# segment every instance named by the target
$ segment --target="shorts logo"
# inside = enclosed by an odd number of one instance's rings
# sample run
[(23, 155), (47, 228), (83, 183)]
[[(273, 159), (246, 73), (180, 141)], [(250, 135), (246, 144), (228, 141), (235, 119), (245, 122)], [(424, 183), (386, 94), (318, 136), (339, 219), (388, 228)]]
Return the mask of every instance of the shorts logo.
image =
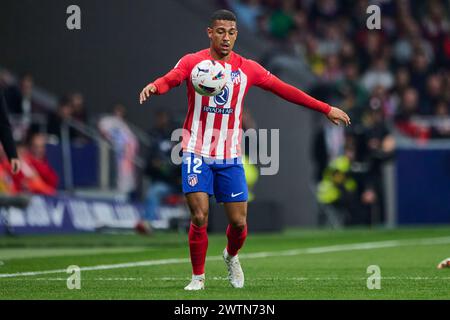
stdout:
[(234, 85), (236, 85), (240, 83), (241, 82), (240, 71), (238, 70), (234, 71), (232, 71), (231, 74), (231, 79)]
[(214, 101), (217, 105), (222, 106), (226, 104), (228, 100), (229, 96), (229, 91), (228, 86), (225, 86), (224, 88), (219, 94), (214, 97)]
[(188, 176), (188, 184), (192, 187), (193, 187), (198, 184), (198, 179), (197, 174), (192, 174)]

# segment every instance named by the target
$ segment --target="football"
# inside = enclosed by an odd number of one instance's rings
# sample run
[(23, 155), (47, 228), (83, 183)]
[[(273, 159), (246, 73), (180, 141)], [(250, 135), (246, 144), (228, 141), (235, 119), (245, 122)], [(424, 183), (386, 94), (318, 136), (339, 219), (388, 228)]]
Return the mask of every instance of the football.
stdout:
[(214, 96), (220, 93), (224, 88), (226, 84), (225, 70), (223, 66), (219, 63), (215, 61), (211, 60), (203, 60), (194, 67), (191, 72), (191, 80), (195, 91), (201, 95), (206, 96)]

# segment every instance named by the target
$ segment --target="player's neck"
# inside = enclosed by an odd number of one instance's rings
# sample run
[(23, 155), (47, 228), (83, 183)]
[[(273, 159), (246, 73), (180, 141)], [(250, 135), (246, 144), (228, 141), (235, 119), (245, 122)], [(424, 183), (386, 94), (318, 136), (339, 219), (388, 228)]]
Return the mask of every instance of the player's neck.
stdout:
[(231, 58), (231, 50), (230, 53), (228, 55), (224, 56), (219, 55), (213, 48), (210, 48), (209, 52), (211, 57), (216, 60), (228, 62)]

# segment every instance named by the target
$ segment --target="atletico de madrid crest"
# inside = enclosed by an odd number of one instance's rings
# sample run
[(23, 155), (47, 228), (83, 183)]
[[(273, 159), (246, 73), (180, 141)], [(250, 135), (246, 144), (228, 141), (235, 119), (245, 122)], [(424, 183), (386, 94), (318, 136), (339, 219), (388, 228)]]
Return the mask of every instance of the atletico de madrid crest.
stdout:
[(231, 79), (234, 85), (237, 85), (241, 83), (241, 75), (239, 70), (235, 70), (237, 71), (232, 71), (231, 74)]
[(188, 176), (188, 184), (192, 187), (193, 187), (198, 184), (198, 179), (197, 174), (192, 174)]

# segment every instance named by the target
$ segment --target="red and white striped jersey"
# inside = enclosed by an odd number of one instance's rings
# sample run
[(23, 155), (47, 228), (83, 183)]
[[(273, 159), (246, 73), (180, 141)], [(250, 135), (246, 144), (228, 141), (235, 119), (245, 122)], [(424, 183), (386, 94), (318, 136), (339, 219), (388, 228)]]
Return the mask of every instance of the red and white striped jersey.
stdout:
[[(183, 81), (187, 81), (188, 110), (183, 129), (182, 149), (186, 152), (191, 152), (206, 157), (220, 159), (227, 159), (241, 156), (242, 119), (244, 100), (249, 88), (255, 86), (271, 91), (291, 102), (304, 105), (327, 114), (332, 107), (311, 97), (299, 90), (283, 82), (269, 72), (256, 62), (245, 58), (231, 51), (230, 59), (226, 62), (213, 59), (208, 49), (185, 55), (169, 73), (153, 82), (157, 89), (157, 94), (163, 94), (172, 88), (180, 85)], [(205, 59), (214, 60), (222, 64), (226, 71), (227, 85), (219, 95), (210, 97), (200, 95), (195, 91), (190, 78), (191, 71), (196, 64)]]

